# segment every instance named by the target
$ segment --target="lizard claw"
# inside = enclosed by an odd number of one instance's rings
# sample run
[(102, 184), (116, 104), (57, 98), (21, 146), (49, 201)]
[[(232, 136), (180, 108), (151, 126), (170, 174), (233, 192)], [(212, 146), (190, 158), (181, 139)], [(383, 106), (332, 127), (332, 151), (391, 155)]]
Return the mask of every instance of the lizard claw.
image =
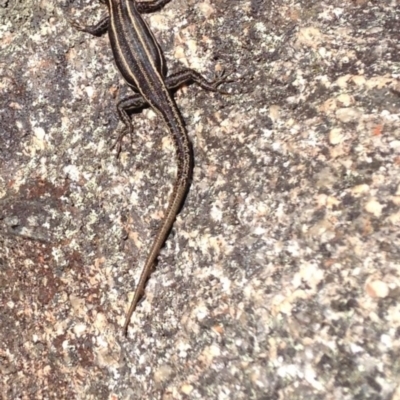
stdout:
[(227, 92), (218, 88), (222, 84), (235, 82), (238, 80), (233, 79), (229, 79), (229, 77), (232, 73), (227, 74), (225, 70), (226, 69), (224, 69), (220, 71), (216, 73), (215, 72), (215, 77), (213, 82), (213, 86), (219, 93), (227, 95), (231, 95), (234, 93)]
[(133, 142), (133, 132), (132, 127), (125, 127), (124, 129), (120, 130), (116, 139), (110, 147), (110, 150), (116, 149), (116, 156), (118, 159), (122, 149), (122, 142), (124, 137), (128, 134), (129, 134), (131, 143), (132, 146)]
[(80, 31), (82, 30), (82, 28), (77, 21), (73, 20), (68, 18), (67, 20), (70, 25), (74, 28)]

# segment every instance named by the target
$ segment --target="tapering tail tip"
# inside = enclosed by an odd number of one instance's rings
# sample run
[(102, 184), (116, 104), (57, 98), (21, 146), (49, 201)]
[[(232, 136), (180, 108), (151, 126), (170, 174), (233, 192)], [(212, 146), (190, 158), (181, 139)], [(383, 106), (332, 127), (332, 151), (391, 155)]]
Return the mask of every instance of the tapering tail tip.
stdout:
[(128, 316), (125, 321), (123, 328), (123, 334), (126, 338), (128, 335), (128, 329), (130, 321), (130, 316)]

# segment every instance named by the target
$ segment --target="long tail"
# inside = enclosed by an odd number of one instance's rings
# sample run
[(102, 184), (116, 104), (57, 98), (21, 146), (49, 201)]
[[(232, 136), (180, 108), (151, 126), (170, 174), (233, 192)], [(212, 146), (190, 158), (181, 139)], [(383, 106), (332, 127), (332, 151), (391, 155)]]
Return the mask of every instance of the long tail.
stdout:
[(182, 120), (176, 107), (174, 107), (173, 114), (173, 118), (163, 115), (166, 121), (175, 144), (178, 162), (178, 167), (177, 176), (165, 216), (158, 231), (155, 239), (151, 247), (144, 266), (132, 301), (124, 324), (123, 330), (126, 337), (131, 317), (136, 307), (144, 292), (144, 288), (147, 280), (152, 270), (153, 265), (170, 231), (178, 213), (180, 210), (189, 188), (192, 174), (193, 164), (193, 157), (191, 148), (187, 133)]

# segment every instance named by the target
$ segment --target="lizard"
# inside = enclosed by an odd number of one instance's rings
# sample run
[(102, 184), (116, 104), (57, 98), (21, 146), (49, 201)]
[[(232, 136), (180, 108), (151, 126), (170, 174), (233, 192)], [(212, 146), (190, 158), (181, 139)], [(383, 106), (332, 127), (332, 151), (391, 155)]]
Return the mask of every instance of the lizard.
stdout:
[(72, 25), (78, 29), (96, 36), (100, 36), (108, 31), (109, 38), (116, 66), (129, 86), (133, 90), (134, 94), (118, 102), (117, 107), (118, 115), (124, 126), (124, 130), (119, 134), (116, 142), (117, 146), (117, 155), (120, 151), (122, 139), (128, 132), (132, 139), (133, 129), (129, 114), (134, 110), (149, 106), (164, 120), (175, 147), (177, 163), (177, 169), (176, 178), (166, 211), (149, 251), (124, 323), (123, 331), (126, 336), (131, 317), (139, 301), (143, 295), (145, 286), (160, 251), (166, 240), (176, 218), (183, 204), (191, 183), (194, 162), (192, 148), (184, 122), (171, 92), (183, 84), (193, 82), (206, 90), (228, 94), (218, 88), (220, 84), (229, 82), (223, 72), (211, 83), (194, 69), (186, 68), (167, 77), (165, 61), (161, 48), (141, 14), (155, 11), (170, 2), (170, 0), (137, 1), (133, 0), (99, 0), (106, 3), (108, 10), (108, 15), (101, 19), (97, 24), (84, 27), (71, 20)]

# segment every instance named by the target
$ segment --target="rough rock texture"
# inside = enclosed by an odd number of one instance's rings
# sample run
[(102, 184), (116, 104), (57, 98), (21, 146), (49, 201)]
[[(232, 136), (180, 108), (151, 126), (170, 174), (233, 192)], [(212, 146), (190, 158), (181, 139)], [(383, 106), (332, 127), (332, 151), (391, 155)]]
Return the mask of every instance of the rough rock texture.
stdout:
[(193, 143), (196, 162), (191, 189), (131, 323), (128, 338), (122, 336), (121, 329), (146, 253), (162, 216), (175, 174), (174, 150), (162, 121), (150, 109), (132, 115), (135, 134), (132, 143), (126, 138), (119, 159), (110, 148), (120, 129), (114, 103), (129, 93), (113, 63), (108, 37), (94, 38), (71, 27), (69, 18), (93, 24), (106, 10), (95, 1), (0, 0), (0, 18), (0, 392), (3, 399), (374, 399), (400, 399), (400, 33), (400, 10), (395, 1), (175, 0), (146, 19), (164, 49), (170, 72), (177, 71), (183, 63), (210, 77), (225, 67), (237, 81), (224, 87), (232, 96), (204, 92), (194, 85), (180, 89), (175, 95)]

